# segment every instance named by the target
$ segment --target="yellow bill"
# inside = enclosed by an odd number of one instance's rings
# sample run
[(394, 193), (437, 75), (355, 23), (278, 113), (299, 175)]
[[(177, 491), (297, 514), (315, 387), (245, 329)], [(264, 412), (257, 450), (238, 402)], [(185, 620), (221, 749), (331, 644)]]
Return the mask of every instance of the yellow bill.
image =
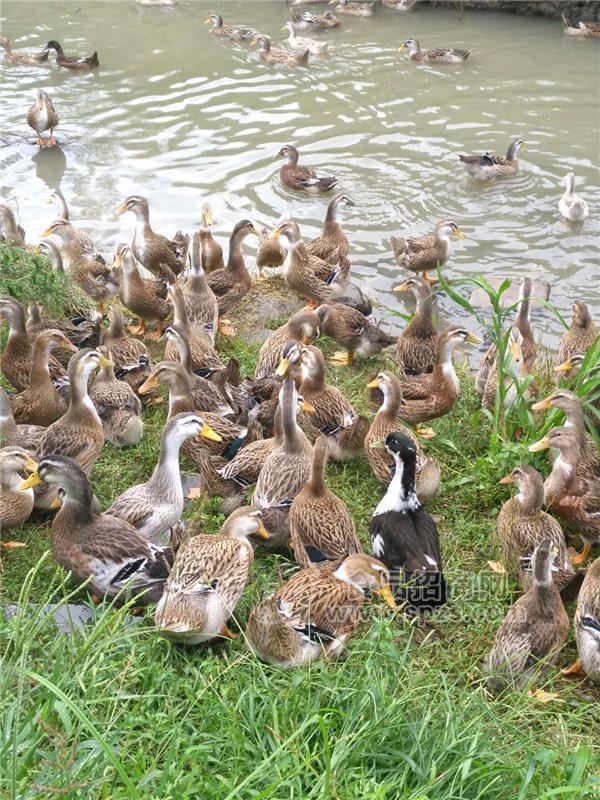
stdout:
[(123, 203), (122, 205), (118, 207), (116, 211), (116, 215), (119, 216), (128, 211), (127, 203)]
[(552, 402), (551, 397), (548, 397), (532, 405), (532, 410), (536, 411), (549, 410), (552, 406)]
[(281, 230), (279, 226), (276, 226), (270, 234), (269, 237), (270, 240), (277, 239), (281, 234)]
[(483, 344), (483, 340), (475, 334), (471, 332), (467, 335), (465, 341), (469, 343), (478, 345)]
[(160, 385), (155, 375), (151, 374), (141, 386), (139, 387), (138, 392), (140, 394), (145, 394), (149, 393), (154, 390)]
[(27, 477), (19, 486), (19, 490), (23, 491), (44, 484), (38, 473), (36, 469), (33, 473)]
[(205, 438), (211, 441), (219, 442), (223, 441), (222, 437), (207, 424), (205, 422), (199, 434), (200, 437)]
[(266, 540), (270, 540), (270, 536), (264, 525), (261, 520), (261, 522), (256, 532), (258, 536)]
[(102, 367), (113, 367), (114, 363), (108, 358), (101, 354), (100, 353), (99, 360), (99, 366)]
[(51, 509), (56, 510), (60, 509), (62, 507), (62, 503), (61, 498), (57, 497), (51, 502), (50, 507)]
[(554, 371), (560, 373), (565, 373), (569, 371), (573, 368), (573, 364), (571, 359), (569, 359), (554, 368)]
[(544, 450), (549, 449), (550, 445), (550, 439), (546, 436), (529, 446), (528, 449), (529, 452), (536, 452)]
[(454, 231), (454, 235), (461, 240), (468, 238), (466, 234), (459, 228), (457, 227)]
[(366, 385), (366, 388), (373, 389), (379, 388), (380, 387), (380, 383), (379, 378), (375, 378)]
[(499, 483), (504, 485), (508, 484), (512, 484), (514, 483), (514, 479), (512, 473), (510, 473), (499, 480)]
[(393, 287), (393, 292), (395, 292), (399, 293), (404, 292), (408, 290), (408, 284), (405, 282), (395, 287)]
[(308, 402), (304, 400), (303, 399), (301, 406), (301, 410), (304, 412), (311, 413), (315, 413), (316, 410), (314, 406)]
[(290, 366), (288, 358), (282, 358), (276, 370), (275, 374), (280, 377), (284, 377), (287, 375)]
[(78, 352), (78, 351), (77, 347), (66, 338), (60, 343), (61, 350), (62, 349), (72, 352)]

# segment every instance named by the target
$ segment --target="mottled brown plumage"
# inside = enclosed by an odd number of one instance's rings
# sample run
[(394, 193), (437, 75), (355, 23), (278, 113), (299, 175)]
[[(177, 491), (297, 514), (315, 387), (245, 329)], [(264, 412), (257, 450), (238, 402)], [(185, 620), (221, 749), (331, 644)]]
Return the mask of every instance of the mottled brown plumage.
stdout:
[(396, 346), (396, 353), (399, 364), (404, 372), (409, 375), (417, 375), (432, 372), (434, 364), (437, 344), (439, 338), (433, 320), (433, 296), (428, 283), (412, 277), (393, 289), (397, 292), (410, 291), (416, 301), (416, 309), (413, 317), (400, 334)]

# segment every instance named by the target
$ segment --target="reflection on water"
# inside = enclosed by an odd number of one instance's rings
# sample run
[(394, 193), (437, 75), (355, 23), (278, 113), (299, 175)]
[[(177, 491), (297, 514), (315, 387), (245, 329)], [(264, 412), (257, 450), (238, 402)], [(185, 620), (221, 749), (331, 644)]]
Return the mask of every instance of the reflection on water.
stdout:
[[(114, 217), (114, 208), (131, 192), (149, 197), (154, 228), (171, 235), (178, 228), (190, 230), (198, 223), (201, 203), (208, 198), (214, 207), (217, 236), (225, 236), (242, 216), (270, 226), (285, 211), (296, 217), (306, 238), (319, 232), (326, 199), (293, 196), (278, 183), (276, 153), (285, 142), (296, 143), (305, 162), (340, 177), (339, 187), (358, 203), (345, 214), (355, 274), (368, 284), (370, 293), (385, 305), (405, 311), (402, 298), (390, 292), (399, 272), (389, 249), (389, 234), (405, 231), (412, 235), (429, 231), (439, 218), (451, 216), (470, 236), (458, 244), (446, 271), (451, 277), (526, 273), (552, 282), (552, 299), (567, 313), (571, 300), (582, 295), (599, 314), (598, 43), (563, 37), (559, 21), (484, 12), (467, 12), (425, 7), (403, 16), (383, 7), (370, 20), (344, 18), (341, 29), (329, 33), (331, 55), (295, 72), (264, 66), (247, 47), (211, 37), (203, 23), (215, 2), (180, 3), (175, 9), (141, 7), (132, 2), (5, 2), (2, 6), (2, 31), (19, 48), (33, 48), (58, 38), (69, 55), (99, 51), (101, 68), (89, 74), (72, 74), (56, 68), (1, 67), (0, 100), (3, 111), (0, 195), (16, 198), (21, 221), (31, 242), (53, 215), (46, 196), (60, 183), (77, 223), (90, 231), (105, 254), (132, 232), (132, 219)], [(457, 165), (456, 152), (503, 151), (512, 135), (521, 135), (527, 143), (519, 176), (495, 183), (473, 183)], [(288, 11), (280, 0), (220, 3), (225, 21), (242, 22), (281, 40)], [(50, 91), (61, 119), (56, 134), (61, 146), (38, 152), (24, 117), (39, 85)], [(460, 67), (415, 66), (396, 48), (408, 36), (420, 39), (423, 47), (452, 46), (474, 48), (468, 63)], [(559, 220), (557, 208), (565, 173), (572, 168), (578, 176), (578, 190), (590, 203), (591, 216), (583, 226), (570, 226)], [(557, 324), (544, 313), (539, 322), (556, 336)], [(443, 299), (442, 314), (456, 318), (460, 311)]]

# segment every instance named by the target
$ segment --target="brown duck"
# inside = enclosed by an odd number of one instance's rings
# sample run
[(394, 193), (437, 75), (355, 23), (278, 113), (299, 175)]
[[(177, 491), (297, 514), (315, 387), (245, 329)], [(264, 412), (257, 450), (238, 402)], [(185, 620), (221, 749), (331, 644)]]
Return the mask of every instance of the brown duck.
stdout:
[(176, 276), (185, 268), (189, 243), (189, 235), (183, 235), (179, 230), (172, 240), (154, 232), (150, 224), (149, 205), (147, 199), (139, 196), (129, 196), (116, 211), (118, 216), (130, 211), (136, 216), (136, 226), (131, 248), (137, 260), (148, 270), (158, 276), (164, 275), (163, 268), (166, 267)]
[(280, 179), (283, 184), (292, 190), (316, 194), (332, 191), (338, 182), (338, 178), (327, 176), (319, 176), (316, 171), (309, 167), (298, 165), (299, 154), (297, 149), (291, 145), (284, 145), (277, 154), (278, 158), (286, 158), (286, 163), (280, 168)]
[(411, 292), (416, 301), (416, 309), (413, 317), (400, 334), (397, 341), (396, 351), (399, 364), (402, 370), (409, 375), (418, 375), (432, 372), (434, 366), (438, 336), (433, 319), (433, 295), (427, 282), (414, 278), (410, 278), (395, 288), (395, 292)]
[(50, 40), (45, 47), (45, 51), (54, 50), (56, 55), (56, 63), (62, 67), (74, 71), (88, 71), (99, 66), (99, 62), (98, 55), (96, 51), (89, 57), (66, 56), (60, 43), (55, 40)]

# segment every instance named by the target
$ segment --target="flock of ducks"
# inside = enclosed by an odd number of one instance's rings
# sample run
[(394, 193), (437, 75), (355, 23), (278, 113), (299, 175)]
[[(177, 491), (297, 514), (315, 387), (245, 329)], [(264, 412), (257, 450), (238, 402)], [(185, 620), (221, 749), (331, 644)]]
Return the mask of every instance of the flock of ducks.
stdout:
[[(251, 611), (244, 632), (250, 647), (263, 660), (286, 668), (338, 655), (357, 628), (367, 593), (378, 594), (390, 607), (422, 619), (450, 598), (436, 522), (425, 507), (441, 486), (442, 464), (427, 454), (426, 442), (434, 433), (423, 424), (451, 412), (461, 391), (452, 359), (456, 347), (482, 341), (458, 324), (439, 331), (434, 323), (435, 291), (427, 273), (444, 265), (452, 254), (452, 237), (465, 238), (455, 221), (442, 219), (431, 234), (416, 238), (392, 237), (391, 247), (398, 264), (410, 274), (394, 289), (414, 296), (416, 312), (399, 336), (388, 335), (371, 317), (371, 301), (350, 278), (350, 244), (343, 228), (343, 209), (354, 204), (346, 194), (336, 194), (328, 203), (321, 235), (306, 243), (296, 221), (284, 215), (270, 233), (244, 218), (232, 227), (227, 254), (213, 236), (211, 207), (203, 205), (201, 227), (190, 236), (179, 231), (170, 239), (152, 228), (147, 198), (127, 197), (115, 212), (133, 216), (131, 243), (118, 246), (111, 265), (97, 253), (92, 239), (72, 222), (65, 198), (58, 191), (51, 197), (59, 212), (35, 248), (87, 296), (88, 303), (69, 319), (48, 319), (37, 302), (25, 308), (12, 296), (0, 297), (0, 319), (10, 326), (0, 365), (13, 393), (0, 389), (0, 522), (3, 532), (26, 521), (34, 510), (52, 514), (52, 549), (57, 562), (98, 599), (133, 600), (138, 607), (156, 604), (154, 616), (159, 634), (178, 643), (197, 644), (236, 635), (227, 627), (250, 578), (256, 546), (286, 552), (300, 567), (293, 577)], [(557, 389), (539, 401), (534, 380), (529, 383), (533, 412), (561, 409), (565, 421), (528, 449), (551, 451), (549, 477), (521, 464), (500, 482), (517, 486), (519, 492), (503, 504), (496, 526), (505, 569), (522, 586), (523, 594), (509, 610), (484, 665), (491, 692), (528, 680), (539, 661), (552, 662), (566, 641), (569, 623), (560, 592), (579, 588), (575, 627), (580, 660), (568, 670), (600, 680), (600, 558), (581, 571), (600, 535), (600, 457), (586, 425), (586, 401), (569, 389), (599, 333), (584, 302), (577, 301), (555, 360)], [(241, 378), (239, 362), (220, 353), (221, 338), (234, 332), (229, 318), (253, 285), (243, 251), (247, 236), (258, 237), (257, 270), (280, 268), (289, 291), (308, 302), (262, 344), (253, 375)], [(156, 466), (148, 481), (129, 487), (102, 511), (89, 476), (107, 442), (116, 447), (134, 446), (144, 434), (144, 408), (155, 403), (158, 386), (168, 387), (168, 414)], [(370, 521), (371, 554), (366, 553), (347, 505), (326, 485), (327, 460), (343, 462), (363, 455), (383, 490)], [(341, 368), (393, 348), (395, 368), (380, 371), (365, 387), (378, 409), (372, 420), (358, 413), (341, 390), (327, 382), (325, 357), (317, 344), (322, 336), (332, 338), (339, 348), (331, 362)], [(531, 377), (541, 356), (530, 318), (531, 280), (523, 277), (512, 331), (505, 403), (513, 402), (515, 380)], [(299, 163), (298, 149), (288, 144), (279, 151), (281, 183), (292, 191), (321, 195), (334, 191), (338, 181)], [(218, 497), (226, 519), (218, 536), (188, 531), (181, 518), (187, 498)], [(512, 141), (504, 158), (490, 152), (458, 159), (475, 179), (507, 178), (516, 172), (521, 139)], [(498, 388), (498, 353), (492, 345), (482, 360), (476, 382), (484, 406), (493, 406)], [(51, 42), (34, 63), (4, 47), (12, 64), (44, 63), (51, 48), (60, 66), (76, 70), (92, 68), (97, 59), (68, 59), (57, 42)], [(39, 136), (58, 122), (49, 97), (42, 90), (27, 119)], [(1, 205), (0, 219), (5, 245), (31, 249), (9, 206)], [(179, 464), (182, 451), (200, 475), (200, 489), (185, 490)], [(569, 179), (560, 212), (571, 219), (583, 219)], [(581, 554), (568, 550), (560, 519), (575, 526), (584, 544)], [(226, 25), (213, 13), (212, 32), (237, 41), (245, 28)], [(370, 6), (339, 1), (338, 14), (372, 13)], [(150, 352), (143, 339), (157, 341)]]

